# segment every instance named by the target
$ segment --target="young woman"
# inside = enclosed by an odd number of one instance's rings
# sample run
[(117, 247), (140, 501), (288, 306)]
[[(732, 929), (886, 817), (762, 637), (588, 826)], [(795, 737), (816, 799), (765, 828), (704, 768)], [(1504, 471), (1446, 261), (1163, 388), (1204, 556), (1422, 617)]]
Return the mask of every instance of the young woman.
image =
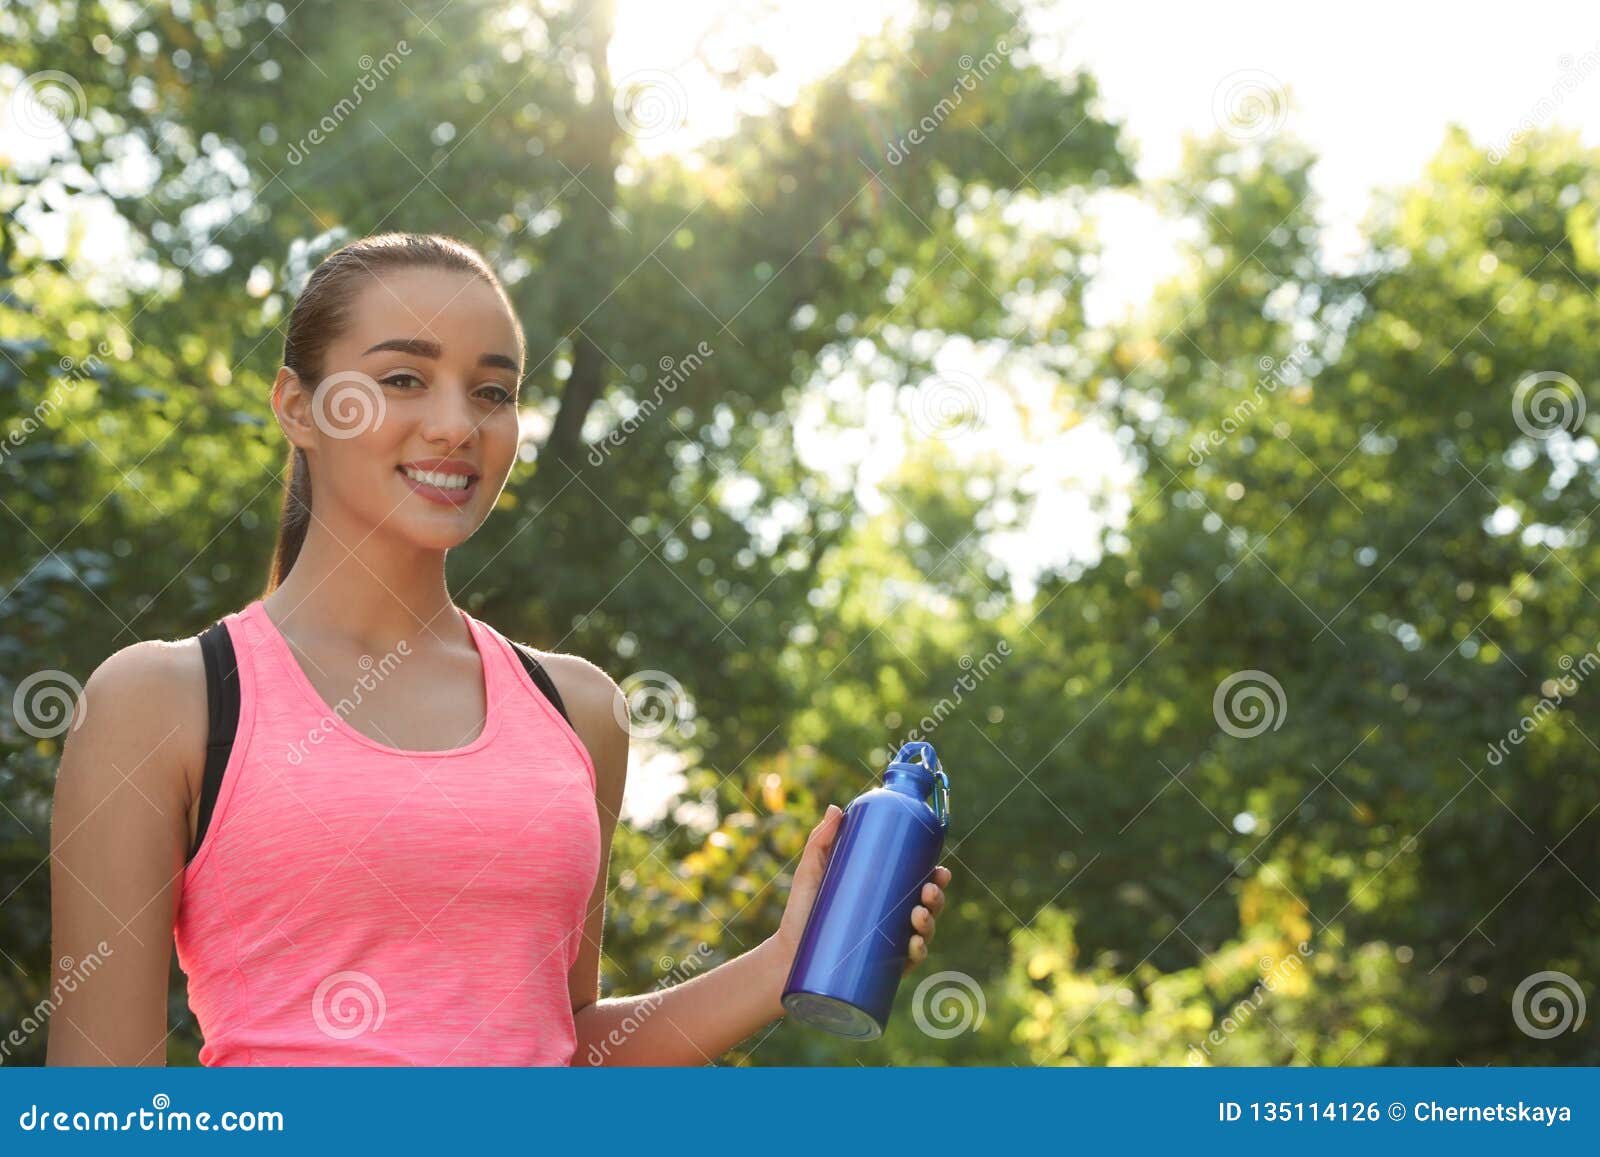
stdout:
[[(86, 971), (49, 1020), (50, 1064), (165, 1064), (168, 980), (174, 937), (209, 1065), (707, 1064), (784, 1012), (778, 999), (840, 823), (834, 805), (809, 835), (776, 933), (724, 965), (647, 996), (598, 1000), (607, 865), (628, 762), (627, 706), (612, 679), (584, 658), (528, 651), (453, 605), (445, 582), (445, 553), (476, 531), (496, 502), (516, 456), (524, 337), (498, 279), (475, 250), (445, 237), (393, 234), (367, 238), (333, 253), (313, 272), (292, 313), (272, 402), (292, 457), (277, 548), (265, 596), (222, 620), (226, 639), (139, 642), (112, 655), (91, 675), (62, 755), (52, 830), (53, 954), (60, 969)], [(937, 868), (908, 927), (908, 969), (924, 960), (951, 873)], [(231, 677), (236, 713), (222, 713), (218, 665)]]

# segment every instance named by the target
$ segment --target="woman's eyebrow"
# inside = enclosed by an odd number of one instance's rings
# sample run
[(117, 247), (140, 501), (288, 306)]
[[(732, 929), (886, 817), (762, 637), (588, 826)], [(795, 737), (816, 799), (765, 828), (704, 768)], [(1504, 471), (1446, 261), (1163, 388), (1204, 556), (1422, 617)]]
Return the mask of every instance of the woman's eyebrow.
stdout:
[(414, 338), (397, 338), (379, 342), (368, 349), (365, 354), (388, 350), (396, 351), (437, 360), (442, 356), (442, 347), (438, 343), (424, 339)]
[[(439, 343), (419, 338), (396, 338), (379, 342), (368, 349), (365, 354), (383, 351), (395, 351), (436, 360), (442, 357), (443, 349)], [(485, 353), (479, 357), (479, 364), (488, 367), (504, 368), (514, 372), (518, 372), (518, 363), (508, 355), (496, 353)]]

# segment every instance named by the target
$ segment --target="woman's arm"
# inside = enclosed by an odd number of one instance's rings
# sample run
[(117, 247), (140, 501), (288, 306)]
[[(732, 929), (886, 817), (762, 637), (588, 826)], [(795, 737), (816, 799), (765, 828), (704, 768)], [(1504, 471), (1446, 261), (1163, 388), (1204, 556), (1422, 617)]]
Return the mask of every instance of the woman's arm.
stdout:
[[(587, 911), (583, 944), (569, 980), (578, 1040), (573, 1065), (640, 1065), (663, 1066), (707, 1064), (785, 1013), (780, 999), (801, 933), (816, 897), (843, 812), (833, 806), (811, 833), (795, 873), (779, 931), (756, 947), (702, 975), (646, 995), (599, 1000), (599, 967), (610, 847), (625, 783), (628, 752), (627, 703), (619, 688), (600, 669), (572, 656), (550, 656), (553, 676), (595, 764), (602, 835), (602, 864)], [(921, 905), (913, 912), (907, 970), (924, 960), (951, 873), (941, 866), (924, 889)]]
[(196, 760), (203, 756), (207, 715), (203, 663), (197, 642), (141, 642), (121, 650), (102, 663), (85, 686), (72, 727), (66, 735), (56, 783), (52, 821), (51, 880), (53, 976), (47, 1054), (49, 1065), (164, 1065), (173, 928), (190, 829), (191, 784)]

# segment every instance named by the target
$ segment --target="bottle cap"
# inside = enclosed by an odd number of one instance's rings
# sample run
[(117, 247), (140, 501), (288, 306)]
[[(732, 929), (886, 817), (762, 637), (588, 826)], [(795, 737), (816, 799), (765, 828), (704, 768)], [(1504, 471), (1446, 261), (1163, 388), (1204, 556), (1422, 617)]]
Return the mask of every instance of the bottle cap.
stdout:
[(935, 799), (933, 809), (942, 827), (948, 827), (949, 815), (949, 782), (932, 745), (925, 741), (908, 741), (901, 748), (885, 774), (899, 772), (909, 775), (924, 793), (933, 792)]

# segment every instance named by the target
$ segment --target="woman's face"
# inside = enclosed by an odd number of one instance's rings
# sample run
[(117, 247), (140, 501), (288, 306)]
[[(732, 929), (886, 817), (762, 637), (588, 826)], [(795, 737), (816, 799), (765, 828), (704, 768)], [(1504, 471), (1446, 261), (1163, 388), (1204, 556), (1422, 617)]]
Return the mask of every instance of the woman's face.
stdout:
[(365, 281), (350, 309), (347, 331), (326, 349), (322, 378), (313, 395), (301, 395), (302, 437), (295, 441), (309, 450), (314, 488), (313, 511), (347, 511), (359, 524), (398, 534), (420, 546), (446, 550), (469, 538), (494, 506), (515, 459), (519, 438), (517, 394), (521, 368), (514, 320), (494, 289), (480, 279), (457, 271), (420, 267), (378, 275)]

